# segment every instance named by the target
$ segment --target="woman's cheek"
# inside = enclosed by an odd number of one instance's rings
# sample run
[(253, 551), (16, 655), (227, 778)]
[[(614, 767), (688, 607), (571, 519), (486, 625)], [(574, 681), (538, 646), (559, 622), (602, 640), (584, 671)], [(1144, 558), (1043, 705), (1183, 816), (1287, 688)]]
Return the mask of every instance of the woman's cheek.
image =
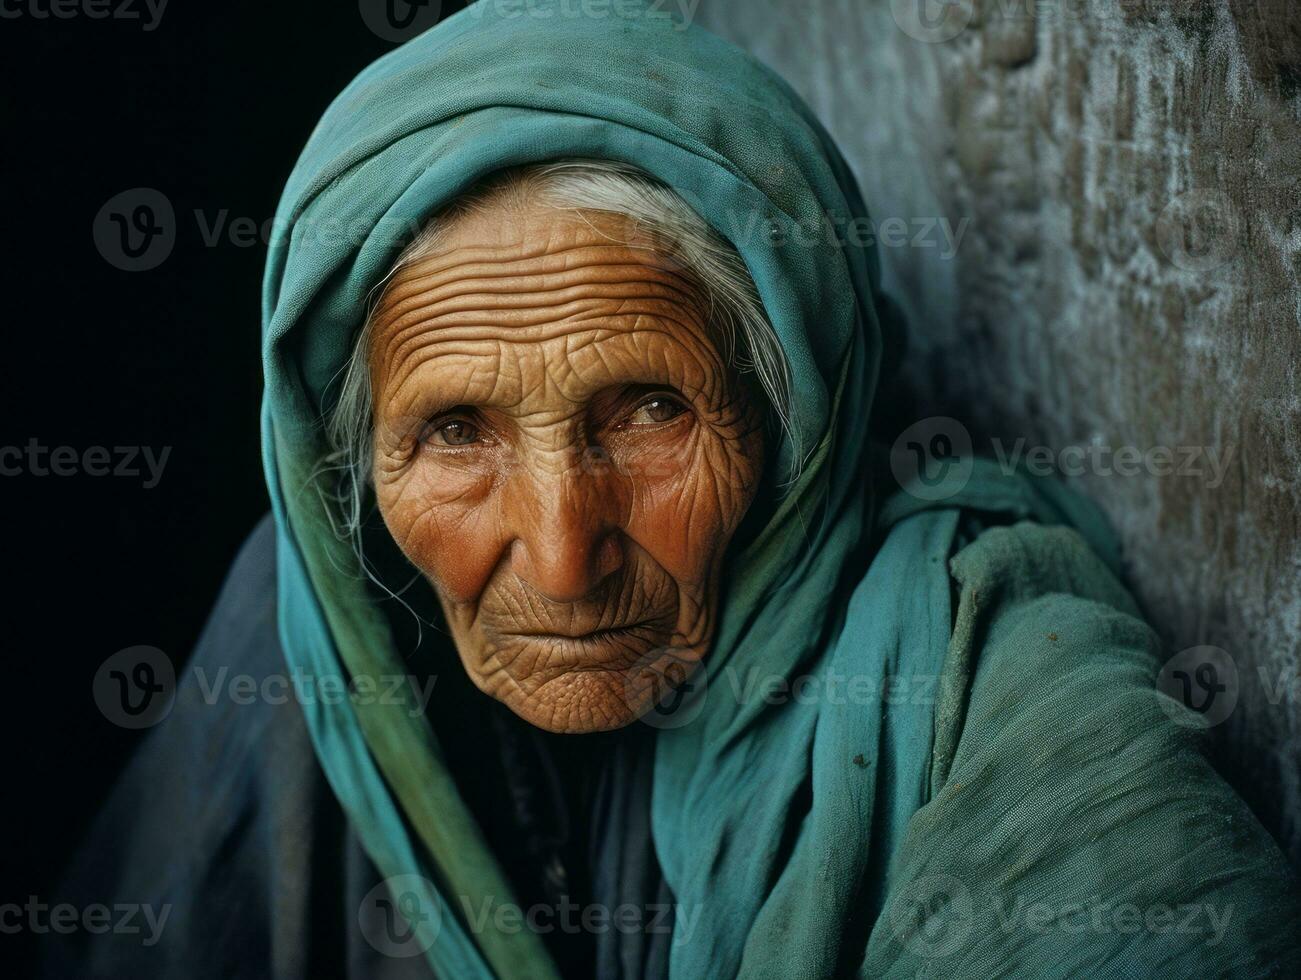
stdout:
[(659, 453), (633, 480), (633, 502), (629, 533), (665, 570), (681, 583), (703, 581), (721, 542), (723, 524), (716, 481), (719, 475), (712, 464), (708, 450), (709, 439), (698, 433), (675, 451)]
[(473, 601), (481, 594), (497, 564), (502, 548), (499, 523), (493, 516), (491, 486), (482, 487), (483, 480), (461, 472), (438, 472), (434, 464), (417, 464), (406, 478), (393, 506), (385, 519), (406, 556), (439, 590), (447, 600), (460, 603)]

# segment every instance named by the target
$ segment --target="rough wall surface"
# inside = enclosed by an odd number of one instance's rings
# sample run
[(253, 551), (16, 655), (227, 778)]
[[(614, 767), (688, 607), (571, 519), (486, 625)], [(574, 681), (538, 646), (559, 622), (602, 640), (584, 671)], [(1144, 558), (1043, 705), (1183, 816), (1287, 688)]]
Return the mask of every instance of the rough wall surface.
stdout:
[[(910, 316), (913, 345), (896, 384), (917, 402), (912, 417), (953, 416), (968, 425), (977, 449), (1006, 453), (1043, 445), (1042, 459), (1102, 505), (1123, 537), (1129, 581), (1172, 654), (1195, 646), (1216, 645), (1233, 658), (1218, 676), (1237, 705), (1212, 731), (1218, 764), (1291, 855), (1301, 864), (1301, 384), (1301, 3), (1285, 0), (703, 0), (698, 19), (775, 66), (812, 105), (850, 158), (880, 234), (886, 286)], [(892, 216), (906, 222), (888, 237), (884, 222)]]

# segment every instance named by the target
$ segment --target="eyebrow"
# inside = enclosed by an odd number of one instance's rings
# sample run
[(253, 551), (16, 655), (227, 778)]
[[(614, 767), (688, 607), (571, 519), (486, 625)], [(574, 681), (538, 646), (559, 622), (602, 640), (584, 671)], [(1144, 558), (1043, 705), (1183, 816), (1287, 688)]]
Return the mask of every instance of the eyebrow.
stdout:
[[(519, 405), (521, 399), (498, 400), (491, 397), (477, 397), (478, 393), (459, 385), (441, 392), (426, 371), (422, 377), (414, 370), (399, 384), (396, 397), (379, 404), (380, 417), (391, 423), (397, 420), (409, 419), (412, 427), (462, 407), (473, 409), (482, 408), (508, 412)], [(599, 383), (583, 391), (581, 398), (568, 400), (577, 408), (584, 408), (602, 395), (614, 389), (645, 389), (647, 394), (662, 390), (673, 394), (690, 404), (707, 398), (707, 392), (687, 379), (671, 376), (669, 372), (653, 370), (628, 372), (600, 379)], [(396, 404), (399, 410), (391, 409)]]

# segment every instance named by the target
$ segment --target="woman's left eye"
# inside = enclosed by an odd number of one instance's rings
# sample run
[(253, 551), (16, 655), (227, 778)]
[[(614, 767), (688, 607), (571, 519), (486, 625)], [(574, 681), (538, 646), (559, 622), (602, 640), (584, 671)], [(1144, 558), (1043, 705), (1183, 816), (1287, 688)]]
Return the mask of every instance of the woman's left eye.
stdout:
[(655, 424), (667, 422), (687, 411), (686, 407), (678, 400), (668, 395), (660, 394), (646, 399), (639, 404), (633, 412), (629, 420), (633, 424)]
[(464, 419), (455, 418), (436, 422), (427, 427), (424, 441), (444, 446), (453, 447), (472, 445), (482, 439), (479, 427)]

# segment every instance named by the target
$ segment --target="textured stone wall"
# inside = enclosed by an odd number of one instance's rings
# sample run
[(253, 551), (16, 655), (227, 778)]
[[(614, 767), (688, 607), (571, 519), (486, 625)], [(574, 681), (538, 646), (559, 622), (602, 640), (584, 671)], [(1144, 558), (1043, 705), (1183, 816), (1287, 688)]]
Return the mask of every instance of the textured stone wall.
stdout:
[(1104, 507), (1123, 536), (1129, 580), (1171, 653), (1210, 644), (1230, 654), (1217, 676), (1237, 702), (1213, 731), (1217, 762), (1291, 854), (1301, 860), (1301, 532), (1301, 3), (1280, 0), (703, 0), (697, 17), (780, 70), (820, 114), (851, 161), (884, 240), (886, 218), (903, 218), (883, 250), (886, 286), (911, 318), (914, 344), (897, 384), (917, 399), (912, 417), (951, 415), (967, 424), (978, 449), (1048, 446), (1040, 455)]

